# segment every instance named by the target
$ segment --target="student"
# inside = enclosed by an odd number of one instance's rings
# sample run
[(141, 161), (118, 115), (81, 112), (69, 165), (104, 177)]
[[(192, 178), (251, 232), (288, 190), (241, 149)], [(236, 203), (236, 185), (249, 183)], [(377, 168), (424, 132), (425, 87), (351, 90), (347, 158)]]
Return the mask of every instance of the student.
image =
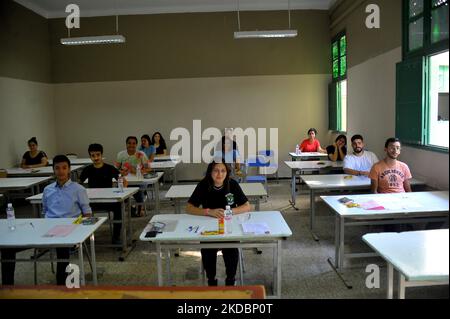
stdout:
[(340, 135), (335, 139), (335, 143), (332, 145), (327, 146), (326, 150), (328, 155), (329, 160), (334, 162), (339, 161), (343, 161), (347, 153), (347, 147), (346, 149), (347, 141), (346, 136), (344, 135)]
[(220, 143), (217, 145), (216, 150), (214, 154), (214, 160), (217, 162), (224, 162), (230, 165), (231, 168), (230, 177), (238, 180), (243, 175), (241, 169), (240, 159), (240, 155), (235, 144), (233, 140), (225, 136), (223, 136)]
[[(233, 215), (241, 214), (250, 211), (251, 207), (245, 195), (237, 182), (230, 178), (230, 167), (225, 162), (213, 162), (209, 164), (205, 178), (199, 183), (188, 201), (187, 212), (194, 215), (205, 216), (213, 218), (220, 218), (224, 216), (224, 210), (228, 204), (232, 207)], [(237, 248), (227, 248), (222, 250), (226, 271), (226, 285), (231, 286), (235, 285), (235, 278), (239, 256), (239, 252)], [(201, 249), (203, 266), (206, 272), (209, 286), (217, 286), (216, 271), (216, 265), (218, 249)]]
[(25, 152), (22, 158), (21, 167), (22, 168), (26, 169), (27, 168), (34, 168), (43, 167), (47, 166), (48, 162), (48, 158), (45, 152), (43, 151), (38, 150), (38, 143), (36, 137), (32, 137), (32, 138), (28, 140), (28, 143), (29, 151)]
[(345, 156), (343, 166), (345, 174), (360, 176), (369, 176), (369, 173), (373, 165), (379, 161), (376, 155), (372, 152), (363, 149), (365, 145), (362, 135), (357, 134), (351, 137), (353, 152), (353, 154), (349, 154)]
[(155, 157), (167, 155), (167, 148), (166, 143), (160, 132), (155, 132), (152, 137), (152, 145), (154, 146), (155, 150)]
[[(148, 159), (144, 152), (137, 150), (137, 146), (138, 142), (137, 137), (133, 136), (129, 136), (126, 140), (126, 149), (118, 153), (116, 161), (114, 165), (120, 172), (122, 176), (126, 176), (130, 173), (131, 174), (136, 174), (136, 170), (138, 165), (140, 166), (142, 174), (148, 173), (151, 169), (148, 165)], [(138, 203), (143, 203), (144, 198), (142, 190), (134, 195), (134, 197)], [(132, 207), (132, 215), (136, 217), (140, 217), (144, 216), (144, 209), (142, 204), (141, 209), (139, 213), (136, 214), (135, 207)]]
[(316, 139), (317, 131), (315, 128), (310, 128), (308, 131), (308, 136), (310, 137), (304, 140), (300, 143), (300, 151), (303, 152), (315, 152), (326, 153), (326, 151), (322, 149), (319, 140)]
[[(57, 181), (45, 187), (42, 200), (42, 205), (45, 218), (75, 218), (81, 215), (85, 216), (91, 216), (92, 212), (90, 207), (86, 189), (77, 183), (70, 180), (70, 160), (64, 155), (58, 155), (53, 158), (53, 170)], [(2, 281), (3, 285), (14, 285), (15, 262), (2, 262)], [(67, 275), (66, 268), (69, 262), (58, 262), (56, 275), (57, 285), (65, 285)], [(17, 252), (22, 251), (19, 249), (1, 249), (1, 256), (2, 260), (14, 260)], [(57, 259), (70, 259), (70, 248), (56, 248)]]
[(155, 155), (156, 150), (155, 149), (154, 145), (151, 144), (151, 140), (149, 136), (150, 135), (144, 134), (141, 138), (141, 145), (138, 150), (144, 152), (149, 160), (149, 162), (153, 162)]
[[(118, 180), (119, 176), (119, 171), (114, 166), (104, 163), (103, 158), (103, 146), (100, 144), (90, 144), (88, 148), (88, 153), (93, 164), (86, 166), (83, 170), (80, 176), (80, 182), (83, 183), (88, 179), (88, 184), (89, 188), (113, 188), (113, 179)], [(91, 204), (91, 208), (95, 211), (97, 210), (112, 211), (114, 216), (114, 221), (119, 221), (122, 219), (121, 214), (121, 207), (120, 203), (98, 203), (96, 204)], [(112, 244), (120, 244), (121, 223), (113, 223), (113, 233)], [(124, 177), (124, 187), (127, 187), (127, 182)]]
[(398, 158), (401, 152), (401, 143), (399, 139), (395, 138), (388, 138), (385, 143), (385, 148), (386, 156), (384, 159), (373, 165), (369, 175), (371, 182), (371, 191), (374, 193), (396, 193), (411, 192), (410, 180), (412, 177), (408, 165), (398, 160)]

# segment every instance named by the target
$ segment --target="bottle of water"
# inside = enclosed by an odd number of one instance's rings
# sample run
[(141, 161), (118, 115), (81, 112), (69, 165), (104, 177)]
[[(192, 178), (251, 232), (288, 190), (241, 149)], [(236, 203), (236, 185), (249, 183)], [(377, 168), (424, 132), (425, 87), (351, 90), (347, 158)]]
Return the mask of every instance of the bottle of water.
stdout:
[(121, 174), (119, 174), (118, 181), (118, 187), (120, 192), (123, 193), (124, 191), (124, 182), (123, 178)]
[(232, 225), (233, 215), (230, 206), (226, 206), (226, 210), (224, 212), (224, 223), (225, 233), (230, 234), (232, 233)]
[(298, 144), (296, 146), (296, 152), (295, 150), (296, 155), (299, 155), (300, 152), (300, 148)]
[(141, 165), (139, 163), (136, 168), (136, 176), (138, 180), (139, 178), (139, 180), (143, 178), (141, 169)]
[(13, 209), (12, 203), (8, 203), (7, 209), (6, 213), (7, 213), (8, 226), (10, 230), (10, 231), (14, 231), (16, 229), (15, 216), (14, 207)]

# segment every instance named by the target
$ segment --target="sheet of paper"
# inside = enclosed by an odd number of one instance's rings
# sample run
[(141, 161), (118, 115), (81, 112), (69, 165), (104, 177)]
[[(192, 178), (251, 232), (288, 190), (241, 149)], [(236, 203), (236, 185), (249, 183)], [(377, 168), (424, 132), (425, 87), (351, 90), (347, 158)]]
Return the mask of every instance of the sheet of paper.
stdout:
[(388, 210), (411, 210), (415, 209), (423, 207), (422, 206), (422, 205), (415, 201), (409, 198), (395, 198), (393, 199), (377, 199), (378, 202)]
[(360, 203), (360, 207), (366, 210), (381, 210), (385, 209), (385, 207), (374, 200), (371, 200), (366, 202)]
[(43, 237), (65, 237), (72, 233), (74, 230), (78, 225), (76, 225), (70, 224), (72, 225), (59, 225), (55, 226), (48, 231)]
[(252, 234), (259, 235), (266, 234), (270, 234), (270, 229), (267, 223), (255, 223), (245, 222), (241, 224), (243, 225), (242, 226), (244, 234)]

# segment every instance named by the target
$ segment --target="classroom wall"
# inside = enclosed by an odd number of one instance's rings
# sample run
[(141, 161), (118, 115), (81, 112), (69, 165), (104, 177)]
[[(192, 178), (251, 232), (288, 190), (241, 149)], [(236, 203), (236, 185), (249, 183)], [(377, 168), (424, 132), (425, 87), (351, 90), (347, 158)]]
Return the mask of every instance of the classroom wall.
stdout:
[(36, 14), (9, 0), (0, 2), (0, 124), (0, 168), (8, 168), (18, 164), (23, 154), (27, 149), (27, 141), (31, 136), (36, 136), (41, 148), (47, 152), (50, 157), (56, 152), (55, 121), (53, 98), (53, 86), (49, 83), (51, 79), (50, 50), (49, 42), (48, 21)]
[[(129, 135), (139, 135), (157, 130), (168, 140), (171, 130), (177, 127), (186, 127), (191, 133), (193, 119), (201, 119), (203, 127), (210, 127), (279, 128), (279, 155), (281, 176), (290, 176), (290, 172), (283, 164), (309, 127), (316, 127), (323, 143), (328, 144), (327, 85), (330, 80), (330, 44), (328, 32), (329, 20), (327, 11), (292, 11), (292, 26), (299, 29), (299, 37), (292, 39), (233, 40), (233, 32), (237, 30), (236, 13), (228, 12), (126, 16), (120, 16), (120, 30), (127, 38), (126, 45), (65, 47), (58, 44), (59, 38), (65, 35), (63, 19), (50, 19), (51, 43), (58, 142), (58, 151), (85, 154), (89, 142), (97, 141), (105, 144), (107, 160), (112, 161), (118, 151), (125, 147), (124, 138)], [(242, 30), (287, 28), (287, 12), (270, 12), (244, 12), (241, 16)], [(71, 36), (108, 33), (114, 26), (113, 17), (82, 18), (81, 28)], [(206, 165), (191, 165), (188, 170), (180, 169), (179, 179), (194, 180), (202, 177)], [(167, 141), (170, 147), (176, 142)]]
[[(139, 137), (144, 133), (150, 134), (156, 130), (160, 130), (170, 146), (176, 141), (169, 141), (170, 131), (177, 127), (185, 127), (192, 133), (193, 119), (202, 119), (202, 128), (215, 127), (222, 129), (226, 127), (256, 128), (267, 128), (267, 145), (269, 145), (269, 128), (274, 127), (279, 129), (279, 158), (281, 165), (280, 176), (290, 176), (290, 172), (282, 162), (291, 158), (287, 156), (310, 126), (316, 126), (320, 133), (319, 137), (327, 137), (327, 87), (329, 75), (289, 75), (203, 78), (131, 81), (60, 84), (55, 84), (55, 98), (58, 139), (58, 149), (63, 152), (74, 152), (86, 156), (88, 143), (99, 142), (104, 145), (107, 162), (114, 160), (117, 152), (125, 148), (125, 136), (134, 135)], [(194, 180), (202, 177), (206, 166), (193, 164), (179, 169), (179, 180)], [(204, 141), (203, 146), (209, 141)]]
[[(401, 0), (354, 1), (344, 0), (338, 2), (331, 13), (331, 25), (330, 32), (331, 36), (345, 29), (348, 43), (348, 137), (360, 132), (365, 138), (367, 147), (380, 157), (384, 157), (384, 143), (387, 138), (395, 135), (395, 94), (396, 80), (395, 65), (402, 60), (401, 51)], [(403, 146), (401, 157), (409, 166), (414, 176), (423, 180), (430, 186), (440, 189), (449, 189), (449, 161), (448, 154)], [(365, 6), (371, 3), (379, 4), (381, 13), (381, 28), (368, 30), (365, 26)]]

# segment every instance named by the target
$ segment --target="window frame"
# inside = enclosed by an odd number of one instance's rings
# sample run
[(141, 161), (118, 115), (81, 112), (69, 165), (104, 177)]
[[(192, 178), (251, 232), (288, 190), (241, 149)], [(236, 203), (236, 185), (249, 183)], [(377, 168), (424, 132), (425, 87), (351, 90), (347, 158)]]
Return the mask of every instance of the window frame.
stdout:
[[(331, 40), (331, 69), (332, 77), (331, 88), (334, 92), (335, 98), (333, 102), (330, 102), (330, 108), (333, 108), (333, 110), (329, 110), (329, 119), (333, 116), (335, 117), (334, 119), (329, 121), (329, 129), (333, 132), (346, 133), (346, 127), (344, 131), (342, 128), (343, 116), (347, 116), (347, 114), (342, 114), (342, 108), (340, 96), (338, 87), (342, 81), (347, 81), (347, 93), (348, 91), (348, 82), (347, 78), (348, 68), (347, 58), (348, 54), (348, 43), (345, 29), (335, 35)], [(336, 60), (333, 55), (333, 45), (337, 42), (338, 53), (337, 51), (338, 71), (338, 76), (334, 78), (334, 63)], [(342, 38), (345, 38), (345, 54), (342, 54), (341, 49), (341, 44)], [(341, 60), (341, 59), (345, 57), (345, 73), (341, 74), (342, 69)], [(334, 102), (334, 105), (331, 104)]]

